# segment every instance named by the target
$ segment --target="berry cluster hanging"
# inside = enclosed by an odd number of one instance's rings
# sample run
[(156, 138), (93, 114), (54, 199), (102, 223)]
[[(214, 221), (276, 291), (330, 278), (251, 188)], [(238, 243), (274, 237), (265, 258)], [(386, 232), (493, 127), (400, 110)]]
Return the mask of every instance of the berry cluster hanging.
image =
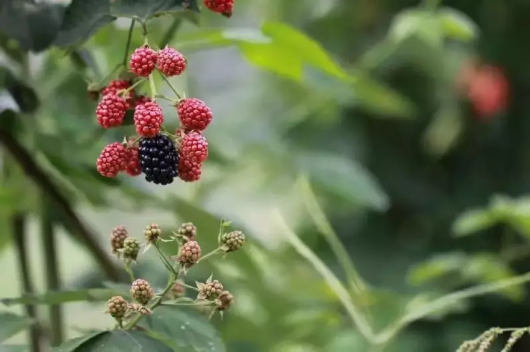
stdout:
[[(173, 48), (167, 46), (163, 49), (156, 51), (145, 45), (136, 49), (130, 58), (129, 65), (130, 72), (137, 76), (134, 80), (117, 79), (112, 81), (102, 91), (103, 96), (96, 109), (97, 121), (105, 129), (121, 126), (128, 110), (134, 110), (133, 119), (137, 135), (125, 139), (123, 143), (114, 142), (104, 148), (97, 161), (97, 169), (103, 177), (116, 177), (119, 173), (124, 172), (131, 176), (137, 176), (143, 173), (146, 181), (162, 185), (171, 184), (176, 177), (187, 182), (198, 181), (201, 175), (202, 164), (208, 156), (208, 142), (202, 133), (212, 121), (212, 112), (204, 102), (196, 98), (185, 98), (172, 87), (167, 77), (178, 76), (185, 71), (187, 63), (183, 55)], [(163, 128), (164, 118), (163, 110), (157, 102), (157, 97), (173, 101), (180, 120), (180, 128), (172, 135)], [(155, 70), (159, 72), (175, 93), (175, 100), (162, 96), (156, 95), (152, 76)], [(135, 88), (147, 79), (151, 82), (151, 97), (136, 94)]]

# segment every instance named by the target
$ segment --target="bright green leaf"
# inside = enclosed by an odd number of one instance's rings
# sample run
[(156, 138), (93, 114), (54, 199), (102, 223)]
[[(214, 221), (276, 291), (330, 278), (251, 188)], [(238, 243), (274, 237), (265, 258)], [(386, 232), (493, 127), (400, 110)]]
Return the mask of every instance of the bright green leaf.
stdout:
[(0, 303), (7, 305), (28, 304), (37, 304), (52, 305), (70, 302), (85, 301), (104, 301), (115, 295), (120, 294), (115, 289), (95, 288), (94, 289), (90, 289), (71, 291), (64, 291), (50, 292), (38, 295), (27, 295), (16, 298), (8, 298), (0, 299)]
[(478, 33), (478, 29), (475, 23), (465, 14), (459, 11), (449, 8), (445, 8), (440, 10), (438, 15), (442, 28), (444, 35), (450, 38), (465, 41), (469, 41), (475, 39)]
[(138, 18), (144, 21), (152, 17), (170, 13), (181, 12), (189, 9), (190, 10), (199, 11), (197, 0), (151, 0), (147, 1), (143, 0), (116, 0), (112, 2), (111, 9), (111, 15), (118, 17)]
[(438, 18), (432, 12), (416, 9), (409, 9), (401, 12), (395, 16), (389, 31), (391, 38), (398, 42), (401, 42), (412, 37), (420, 39), (426, 43), (435, 47), (440, 47), (442, 40), (440, 25)]
[(22, 317), (11, 313), (0, 313), (0, 343), (19, 332), (27, 328), (32, 324), (32, 320), (26, 317)]
[(359, 163), (353, 160), (329, 154), (317, 153), (309, 153), (307, 154), (301, 154), (297, 160), (297, 163), (301, 171), (309, 176), (310, 181), (338, 196), (353, 203), (359, 204), (377, 210), (385, 210), (389, 205), (389, 199), (372, 174)]
[(486, 209), (482, 209), (478, 210), (470, 210), (465, 212), (458, 217), (453, 224), (452, 229), (453, 233), (457, 236), (464, 236), (476, 233), (491, 227), (497, 224), (500, 220), (497, 214), (493, 212)]
[(452, 273), (459, 271), (469, 258), (463, 253), (450, 253), (446, 254), (436, 255), (427, 261), (417, 265), (410, 270), (407, 276), (407, 280), (413, 285), (421, 285), (429, 283), (446, 275)]
[(65, 11), (62, 24), (57, 38), (55, 44), (61, 47), (65, 47), (85, 41), (101, 27), (114, 21), (115, 19), (110, 12), (110, 7), (111, 1), (107, 0), (72, 0)]
[(427, 152), (437, 157), (442, 156), (449, 152), (456, 144), (463, 130), (464, 124), (459, 108), (456, 104), (446, 104), (441, 107), (435, 115), (425, 131), (423, 138), (423, 143)]
[[(80, 346), (74, 349), (77, 352), (91, 352), (95, 351), (102, 352), (119, 352), (123, 351), (132, 352), (156, 352), (170, 352), (173, 350), (159, 340), (153, 338), (142, 332), (136, 331), (116, 330), (97, 334), (79, 345)], [(69, 350), (58, 350), (57, 352), (66, 352)]]
[(192, 310), (179, 306), (163, 305), (155, 310), (151, 316), (145, 316), (141, 325), (150, 330), (171, 346), (174, 350), (179, 351), (182, 349), (187, 351), (204, 352), (214, 351), (221, 352), (226, 351), (226, 348), (216, 329), (209, 323), (207, 318)]

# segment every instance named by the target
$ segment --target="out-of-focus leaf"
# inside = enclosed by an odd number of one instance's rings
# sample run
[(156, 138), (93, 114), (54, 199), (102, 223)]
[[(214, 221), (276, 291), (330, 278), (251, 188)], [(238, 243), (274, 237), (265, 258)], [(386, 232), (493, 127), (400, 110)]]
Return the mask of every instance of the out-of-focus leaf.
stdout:
[(34, 89), (23, 82), (16, 77), (12, 72), (5, 68), (0, 67), (0, 87), (5, 87), (12, 97), (17, 104), (20, 111), (26, 113), (30, 113), (36, 110), (39, 104), (39, 100), (37, 95)]
[(26, 317), (22, 317), (11, 313), (0, 313), (0, 343), (6, 340), (13, 335), (27, 328), (32, 324), (32, 320)]
[(93, 302), (104, 301), (115, 295), (120, 294), (120, 293), (113, 289), (101, 288), (95, 288), (91, 289), (70, 291), (66, 291), (48, 292), (43, 294), (31, 295), (26, 295), (15, 298), (6, 298), (0, 299), (0, 302), (7, 306), (11, 305), (26, 304), (35, 304), (52, 305), (70, 302), (85, 301)]
[(427, 261), (419, 264), (414, 267), (408, 272), (407, 279), (412, 285), (423, 285), (448, 274), (459, 270), (467, 263), (468, 257), (463, 253), (450, 253), (448, 254), (443, 254), (434, 256)]
[[(498, 256), (484, 253), (471, 256), (466, 265), (461, 268), (461, 273), (465, 279), (483, 283), (495, 282), (501, 280), (510, 278), (516, 276), (516, 274), (507, 264), (500, 260)], [(510, 299), (516, 301), (521, 301), (524, 297), (525, 291), (523, 286), (510, 286), (498, 291), (499, 293), (504, 295)]]
[(83, 336), (79, 337), (66, 341), (62, 344), (60, 346), (54, 347), (53, 347), (51, 351), (54, 352), (69, 352), (78, 351), (78, 348), (86, 342), (102, 334), (107, 333), (102, 331), (98, 331), (96, 332), (92, 332)]
[(341, 197), (353, 203), (359, 204), (377, 210), (385, 210), (389, 205), (389, 200), (382, 188), (379, 185), (373, 175), (360, 164), (352, 160), (332, 155), (320, 153), (309, 153), (307, 154), (301, 154), (296, 161), (301, 171), (309, 176), (310, 180), (339, 197)]
[(222, 352), (227, 350), (216, 329), (209, 323), (207, 318), (192, 310), (179, 306), (163, 305), (152, 312), (153, 314), (144, 318), (141, 325), (152, 332), (177, 351), (181, 350), (188, 350), (198, 352), (218, 351)]
[(439, 20), (441, 24), (442, 30), (445, 36), (450, 38), (464, 41), (468, 41), (472, 40), (476, 38), (478, 33), (478, 29), (475, 23), (465, 14), (459, 11), (449, 8), (442, 8), (438, 13)]
[(111, 1), (107, 0), (72, 0), (65, 11), (62, 24), (60, 28), (58, 36), (55, 41), (55, 44), (61, 47), (65, 47), (85, 41), (101, 27), (115, 20), (110, 11), (111, 5)]
[(0, 351), (5, 352), (29, 352), (30, 350), (31, 349), (27, 346), (23, 345), (1, 345), (0, 343)]
[(37, 3), (25, 0), (21, 1), (17, 0), (3, 0), (0, 6), (0, 32), (17, 41), (24, 50), (30, 50), (38, 53), (51, 45), (56, 37), (61, 24), (64, 9), (64, 5), (45, 3)]
[(145, 21), (149, 18), (166, 14), (187, 11), (185, 10), (199, 11), (198, 2), (197, 0), (152, 0), (148, 1), (142, 0), (116, 0), (112, 2), (111, 9), (112, 16), (121, 17), (138, 18)]
[(459, 107), (455, 104), (445, 104), (436, 113), (424, 134), (423, 141), (426, 151), (432, 155), (439, 157), (444, 155), (450, 151), (454, 147), (457, 142), (459, 137), (463, 130), (463, 119), (460, 113)]
[(356, 351), (367, 351), (370, 347), (362, 335), (355, 331), (347, 330), (336, 334), (331, 338), (329, 343), (324, 350), (328, 352), (333, 352)]
[(137, 331), (115, 330), (101, 333), (95, 335), (81, 343), (78, 347), (70, 350), (65, 349), (54, 351), (57, 352), (65, 352), (69, 351), (84, 352), (89, 352), (93, 351), (106, 352), (124, 351), (135, 352), (144, 352), (148, 351), (159, 352), (170, 352), (173, 350), (159, 340), (155, 339), (144, 333)]
[(498, 223), (499, 219), (493, 212), (486, 210), (469, 210), (460, 215), (453, 224), (452, 231), (457, 236), (464, 236), (476, 233), (491, 227)]
[(390, 28), (389, 33), (390, 37), (396, 41), (401, 42), (412, 37), (416, 37), (435, 48), (441, 47), (442, 41), (442, 34), (440, 21), (434, 12), (418, 9), (408, 9), (401, 12), (395, 16)]

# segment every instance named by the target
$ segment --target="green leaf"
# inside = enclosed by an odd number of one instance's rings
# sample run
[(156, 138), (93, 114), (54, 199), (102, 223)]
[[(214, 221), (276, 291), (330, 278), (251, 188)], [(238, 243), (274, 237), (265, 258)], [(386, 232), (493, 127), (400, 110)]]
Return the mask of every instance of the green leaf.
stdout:
[(25, 83), (20, 80), (10, 71), (6, 68), (0, 67), (0, 87), (5, 87), (17, 104), (21, 112), (28, 113), (34, 112), (38, 108), (39, 104), (39, 100), (37, 95), (34, 89)]
[[(483, 283), (497, 282), (498, 281), (516, 276), (516, 273), (505, 263), (495, 255), (485, 253), (472, 256), (465, 265), (461, 267), (461, 274), (466, 279)], [(525, 292), (523, 286), (510, 286), (498, 291), (499, 294), (503, 294), (508, 298), (515, 301), (520, 301), (524, 298)]]
[(8, 298), (0, 299), (0, 303), (7, 305), (28, 304), (38, 304), (51, 305), (69, 302), (86, 301), (93, 302), (100, 301), (104, 301), (115, 295), (119, 295), (120, 293), (114, 289), (100, 288), (94, 288), (92, 289), (70, 291), (63, 291), (49, 292), (37, 295), (27, 295), (15, 298)]
[(222, 352), (227, 350), (216, 329), (209, 323), (207, 318), (192, 310), (174, 306), (167, 305), (163, 305), (152, 312), (153, 314), (144, 318), (141, 325), (150, 330), (166, 342), (175, 350), (179, 351), (184, 348), (198, 352), (204, 352), (213, 351)]
[(488, 210), (470, 210), (465, 212), (458, 217), (453, 224), (452, 229), (453, 233), (457, 236), (465, 236), (476, 233), (491, 227), (495, 225), (499, 222), (499, 218), (495, 214)]
[(111, 14), (117, 17), (139, 18), (144, 21), (152, 17), (159, 16), (165, 14), (179, 12), (183, 12), (187, 10), (199, 11), (198, 3), (197, 0), (151, 0), (147, 1), (143, 0), (117, 0), (112, 3)]
[(51, 352), (66, 352), (77, 351), (80, 346), (86, 342), (98, 336), (106, 333), (107, 332), (97, 331), (98, 332), (93, 332), (64, 342), (64, 343), (59, 346), (52, 348)]
[(412, 37), (416, 37), (426, 43), (435, 47), (440, 47), (442, 43), (441, 26), (437, 16), (433, 12), (417, 9), (408, 9), (401, 12), (395, 16), (389, 31), (390, 37), (397, 42), (401, 42)]
[(464, 253), (448, 253), (434, 256), (430, 259), (413, 267), (408, 273), (407, 278), (408, 282), (414, 285), (421, 285), (429, 283), (446, 275), (460, 270), (467, 262), (468, 258)]
[(0, 343), (6, 340), (10, 337), (23, 330), (27, 328), (32, 324), (32, 320), (26, 317), (22, 317), (11, 313), (0, 313)]
[(389, 199), (372, 174), (359, 163), (350, 159), (345, 158), (330, 154), (318, 153), (308, 153), (299, 155), (297, 162), (301, 172), (307, 174), (312, 182), (337, 196), (354, 203), (377, 210), (384, 211), (389, 205)]
[(447, 104), (442, 106), (433, 118), (423, 136), (423, 141), (426, 151), (434, 156), (442, 156), (449, 152), (456, 144), (463, 130), (464, 125), (462, 116), (461, 116), (459, 107), (455, 104)]
[(65, 11), (62, 24), (58, 36), (55, 41), (55, 44), (61, 47), (65, 47), (85, 41), (101, 27), (112, 22), (116, 19), (111, 15), (110, 8), (111, 1), (107, 0), (72, 0)]
[(440, 10), (438, 15), (444, 35), (449, 38), (465, 41), (470, 41), (476, 38), (478, 33), (478, 29), (475, 23), (465, 14), (459, 11), (449, 8), (444, 8)]
[[(80, 346), (70, 351), (83, 352), (90, 352), (94, 351), (103, 352), (119, 352), (123, 351), (134, 352), (144, 352), (148, 351), (159, 352), (170, 352), (173, 350), (159, 340), (153, 338), (142, 332), (136, 331), (115, 330), (102, 333), (100, 333), (80, 344)], [(66, 352), (69, 350), (57, 350), (61, 352)]]
[(0, 351), (5, 352), (29, 352), (30, 350), (31, 349), (27, 346), (23, 345), (0, 345)]
[(32, 1), (7, 0), (3, 0), (0, 9), (0, 32), (17, 41), (22, 49), (37, 52), (44, 50), (52, 44), (56, 37), (61, 24), (64, 6), (55, 4), (41, 3), (36, 4)]

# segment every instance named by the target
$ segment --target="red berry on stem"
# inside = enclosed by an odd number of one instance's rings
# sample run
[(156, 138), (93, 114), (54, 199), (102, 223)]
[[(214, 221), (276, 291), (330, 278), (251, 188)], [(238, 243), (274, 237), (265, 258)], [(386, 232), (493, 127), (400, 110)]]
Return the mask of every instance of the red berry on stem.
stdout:
[(205, 6), (209, 9), (214, 12), (219, 13), (226, 17), (230, 17), (232, 14), (233, 9), (234, 5), (234, 0), (203, 0)]
[(97, 160), (97, 169), (100, 174), (105, 177), (116, 177), (119, 172), (124, 171), (127, 165), (129, 155), (127, 149), (120, 143), (116, 142), (106, 146), (101, 153)]
[[(128, 80), (113, 80), (109, 82), (108, 86), (103, 89), (102, 94), (105, 95), (110, 95), (108, 94), (116, 95), (119, 91), (124, 90), (125, 90), (131, 87), (132, 83)], [(127, 102), (131, 107), (133, 104), (133, 102), (135, 94), (135, 89), (130, 89), (125, 96)]]
[(201, 134), (197, 132), (189, 132), (183, 139), (180, 147), (180, 151), (183, 158), (193, 162), (196, 162), (200, 163), (206, 160), (208, 156), (208, 143), (205, 137)]
[(128, 149), (128, 153), (127, 164), (125, 171), (130, 176), (137, 176), (141, 174), (142, 172), (140, 164), (139, 153), (139, 149), (137, 145), (136, 147), (132, 147)]
[(188, 98), (180, 101), (177, 108), (180, 120), (183, 127), (188, 130), (202, 130), (206, 129), (211, 122), (212, 118), (212, 113), (210, 108), (202, 101), (198, 99), (194, 98)]
[(198, 181), (201, 175), (202, 163), (186, 159), (182, 155), (179, 159), (178, 168), (178, 177), (182, 180), (186, 182), (191, 182)]
[(136, 128), (136, 132), (143, 137), (153, 137), (157, 135), (160, 131), (161, 126), (164, 120), (163, 113), (161, 107), (157, 103), (153, 102), (147, 102), (143, 104), (136, 107), (134, 114), (134, 123)]
[(163, 50), (158, 51), (158, 57), (157, 66), (160, 71), (166, 76), (170, 77), (171, 76), (180, 75), (186, 68), (187, 63), (186, 60), (182, 54), (176, 50), (167, 46)]
[(124, 98), (115, 95), (109, 94), (111, 95), (105, 95), (101, 101), (98, 105), (96, 109), (96, 113), (98, 122), (102, 127), (107, 129), (113, 127), (120, 126), (123, 122), (126, 112), (129, 106)]
[(132, 72), (138, 76), (145, 77), (149, 76), (154, 69), (156, 65), (157, 61), (157, 53), (146, 45), (137, 48), (131, 56), (129, 65)]
[(134, 101), (134, 106), (137, 107), (140, 105), (142, 105), (148, 102), (152, 102), (151, 98), (147, 96), (143, 95), (141, 95), (137, 97), (136, 98)]

